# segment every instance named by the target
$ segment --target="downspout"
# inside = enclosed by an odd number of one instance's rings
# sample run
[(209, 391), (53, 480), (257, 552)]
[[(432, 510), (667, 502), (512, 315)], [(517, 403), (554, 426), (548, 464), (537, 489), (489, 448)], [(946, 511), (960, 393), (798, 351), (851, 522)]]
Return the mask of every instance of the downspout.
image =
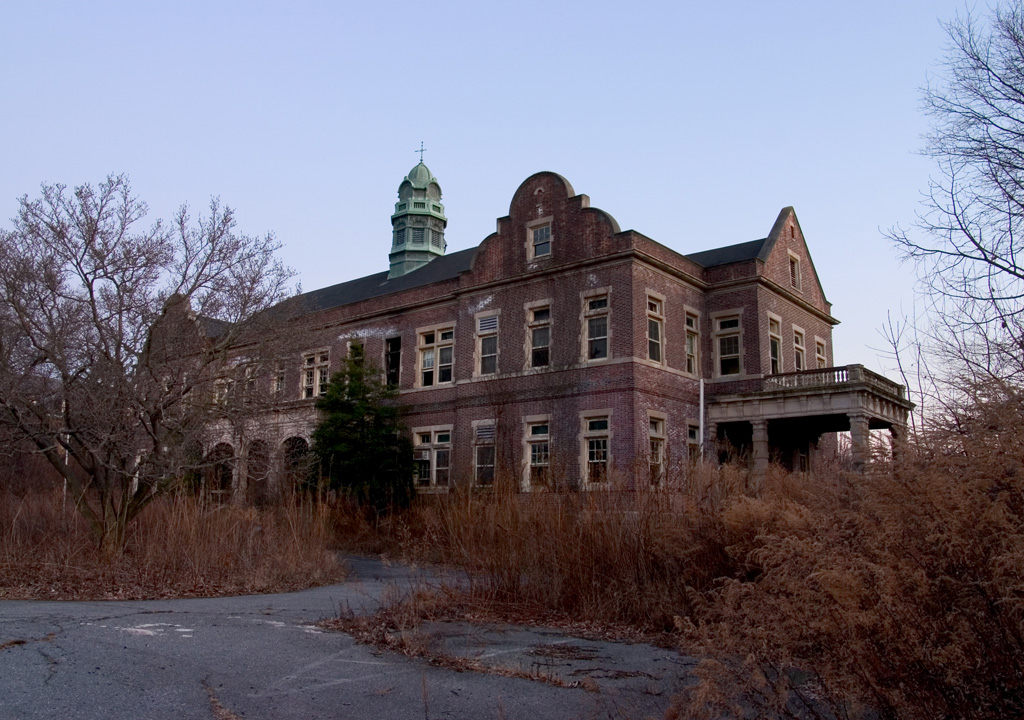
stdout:
[(700, 378), (699, 405), (699, 422), (700, 444), (700, 457), (703, 461), (705, 453), (705, 414), (704, 379)]

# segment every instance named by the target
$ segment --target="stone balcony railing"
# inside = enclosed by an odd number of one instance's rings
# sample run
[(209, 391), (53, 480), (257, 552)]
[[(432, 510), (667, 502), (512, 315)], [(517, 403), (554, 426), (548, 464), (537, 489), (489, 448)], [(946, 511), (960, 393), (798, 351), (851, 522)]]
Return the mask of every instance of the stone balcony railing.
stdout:
[(901, 401), (906, 401), (904, 387), (858, 364), (846, 365), (848, 366), (835, 367), (771, 375), (763, 378), (763, 391), (796, 390), (835, 390), (860, 386), (864, 386), (877, 393)]

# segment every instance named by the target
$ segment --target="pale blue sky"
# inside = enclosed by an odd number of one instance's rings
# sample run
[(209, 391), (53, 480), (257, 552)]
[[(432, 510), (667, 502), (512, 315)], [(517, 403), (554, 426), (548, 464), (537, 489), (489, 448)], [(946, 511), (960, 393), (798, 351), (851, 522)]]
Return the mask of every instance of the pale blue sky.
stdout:
[(285, 245), (283, 256), (306, 291), (386, 269), (396, 188), (426, 142), (425, 160), (443, 186), (449, 252), (474, 246), (493, 231), (520, 182), (541, 169), (558, 172), (620, 222), (684, 254), (766, 236), (782, 206), (794, 205), (835, 317), (835, 361), (882, 367), (874, 352), (887, 311), (911, 308), (913, 268), (901, 264), (879, 230), (911, 222), (934, 166), (919, 154), (928, 124), (920, 109), (920, 88), (939, 68), (947, 38), (939, 24), (966, 6), (951, 0), (832, 2), (439, 2), (7, 2), (0, 11), (0, 223), (15, 215), (17, 197), (37, 194), (40, 182), (95, 183), (111, 172), (128, 174), (154, 217), (168, 217), (185, 200), (200, 210), (214, 194), (235, 208), (244, 233), (274, 232)]

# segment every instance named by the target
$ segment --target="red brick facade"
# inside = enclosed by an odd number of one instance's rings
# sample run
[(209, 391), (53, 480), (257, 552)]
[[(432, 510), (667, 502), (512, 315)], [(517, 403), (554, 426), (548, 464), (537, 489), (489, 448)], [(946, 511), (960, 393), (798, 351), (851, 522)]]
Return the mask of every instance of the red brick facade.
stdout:
[[(612, 216), (593, 207), (560, 176), (545, 171), (528, 178), (513, 196), (508, 214), (476, 249), (439, 259), (394, 281), (382, 278), (370, 297), (352, 297), (348, 288), (366, 279), (309, 293), (305, 352), (328, 350), (331, 372), (337, 370), (351, 340), (363, 343), (367, 359), (385, 368), (386, 341), (400, 338), (399, 398), (406, 410), (405, 423), (420, 444), (423, 488), (490, 480), (490, 451), (477, 452), (476, 445), (493, 443), (494, 475), (514, 479), (525, 489), (546, 474), (549, 484), (572, 487), (625, 486), (647, 483), (652, 450), (663, 453), (661, 480), (670, 483), (685, 477), (688, 449), (698, 438), (700, 378), (704, 378), (707, 401), (719, 394), (758, 390), (771, 365), (769, 334), (771, 317), (781, 329), (781, 373), (796, 369), (794, 333), (803, 333), (804, 369), (832, 365), (832, 318), (792, 207), (782, 210), (767, 239), (685, 256), (633, 231), (621, 231)], [(300, 352), (285, 370), (280, 413), (265, 429), (278, 448), (290, 437), (308, 438), (316, 418), (312, 399), (301, 399), (307, 381)], [(695, 372), (688, 372), (687, 315), (699, 340)], [(721, 349), (734, 349), (738, 337), (737, 359), (719, 357)], [(544, 327), (548, 335), (547, 365), (531, 366), (544, 360)], [(484, 421), (494, 421), (493, 436)]]

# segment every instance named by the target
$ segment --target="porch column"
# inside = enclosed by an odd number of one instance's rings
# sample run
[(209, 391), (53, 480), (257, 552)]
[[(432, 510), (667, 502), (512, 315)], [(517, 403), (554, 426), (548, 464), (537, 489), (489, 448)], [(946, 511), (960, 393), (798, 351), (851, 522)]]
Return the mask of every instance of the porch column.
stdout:
[(765, 476), (769, 462), (768, 430), (766, 419), (751, 420), (752, 432), (752, 453), (754, 484), (754, 490), (759, 490)]
[(904, 446), (906, 439), (906, 430), (903, 426), (893, 425), (889, 428), (891, 439), (892, 463), (894, 470), (898, 472), (903, 458)]
[(870, 444), (869, 421), (868, 414), (861, 412), (848, 413), (852, 444), (852, 459), (854, 471), (863, 471), (870, 457)]

